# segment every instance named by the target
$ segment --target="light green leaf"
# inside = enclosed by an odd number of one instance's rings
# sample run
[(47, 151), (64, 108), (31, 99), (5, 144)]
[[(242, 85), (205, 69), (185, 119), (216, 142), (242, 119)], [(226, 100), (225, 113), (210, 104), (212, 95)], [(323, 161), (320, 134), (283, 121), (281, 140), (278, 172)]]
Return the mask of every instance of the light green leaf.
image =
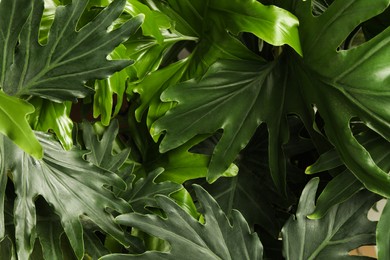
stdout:
[(124, 259), (128, 258), (151, 259), (246, 259), (251, 260), (262, 259), (262, 246), (260, 241), (256, 234), (250, 232), (248, 225), (240, 212), (236, 211), (232, 212), (231, 220), (223, 213), (216, 201), (204, 190), (198, 186), (194, 186), (205, 220), (205, 224), (201, 224), (195, 219), (189, 215), (173, 201), (165, 196), (161, 196), (157, 198), (159, 204), (166, 214), (166, 218), (162, 218), (154, 215), (143, 215), (134, 213), (130, 214), (121, 215), (116, 218), (120, 224), (136, 227), (148, 233), (163, 239), (170, 243), (171, 249), (167, 252), (161, 252), (151, 251), (138, 255), (114, 255), (103, 257), (102, 259)]
[(26, 117), (34, 112), (34, 107), (29, 103), (18, 98), (6, 95), (1, 89), (0, 92), (0, 133), (6, 136), (12, 140), (17, 145), (28, 153), (37, 158), (42, 158), (43, 154), (42, 146), (40, 145), (27, 121)]
[(35, 110), (33, 114), (29, 116), (31, 124), (34, 130), (39, 131), (48, 132), (50, 129), (54, 132), (64, 148), (64, 149), (69, 150), (73, 147), (72, 133), (73, 125), (73, 121), (69, 118), (71, 107), (71, 103), (59, 103), (46, 100), (40, 98), (36, 98), (29, 101), (35, 106)]
[[(127, 84), (128, 74), (126, 73), (127, 69), (125, 69), (111, 75), (109, 78), (95, 81), (95, 90), (93, 106), (93, 117), (97, 118), (101, 116), (100, 120), (104, 126), (108, 126), (111, 120), (111, 118), (116, 116), (119, 112), (122, 106), (123, 102), (123, 98)], [(122, 45), (120, 45), (111, 53), (109, 57), (115, 60), (124, 59), (126, 58), (126, 48)], [(115, 105), (114, 102), (114, 94), (115, 96)]]
[(38, 196), (42, 196), (60, 218), (62, 226), (77, 257), (81, 259), (84, 253), (83, 233), (80, 217), (85, 214), (105, 232), (109, 233), (118, 240), (125, 244), (131, 243), (124, 235), (122, 230), (115, 224), (112, 215), (106, 211), (108, 207), (119, 212), (129, 212), (130, 206), (124, 201), (117, 198), (104, 186), (108, 185), (124, 189), (126, 185), (118, 176), (113, 173), (88, 163), (82, 159), (83, 151), (75, 149), (64, 151), (60, 144), (54, 140), (51, 136), (37, 133), (38, 138), (45, 150), (45, 154), (43, 160), (37, 160), (26, 154), (6, 138), (2, 143), (2, 153), (4, 158), (1, 162), (2, 166), (1, 177), (11, 173), (16, 195), (14, 210), (15, 234), (17, 245), (17, 254), (20, 259), (27, 259), (31, 253), (37, 233), (36, 228), (37, 221), (35, 201)]
[(310, 260), (317, 259), (349, 259), (354, 257), (349, 255), (349, 251), (357, 248), (363, 245), (371, 245), (375, 243), (375, 233), (376, 223), (368, 220), (367, 215), (369, 210), (378, 199), (374, 194), (366, 191), (360, 192), (347, 201), (332, 208), (325, 217), (319, 220), (313, 220), (306, 218), (314, 209), (315, 197), (319, 181), (319, 178), (313, 178), (306, 186), (302, 193), (298, 206), (297, 212), (287, 221), (282, 230), (282, 239), (284, 247), (284, 256), (288, 259), (306, 259)]
[(390, 203), (387, 201), (385, 206), (381, 214), (381, 216), (377, 226), (377, 231), (376, 235), (377, 241), (377, 245), (378, 259), (385, 259), (389, 257), (390, 253), (390, 231), (389, 233), (390, 227)]
[(131, 61), (109, 61), (105, 58), (114, 48), (136, 31), (143, 21), (142, 14), (130, 20), (118, 29), (111, 31), (106, 30), (121, 13), (125, 4), (125, 0), (115, 0), (92, 21), (76, 32), (76, 25), (88, 2), (87, 0), (75, 0), (69, 5), (57, 7), (54, 21), (50, 29), (46, 46), (41, 46), (38, 41), (40, 24), (43, 11), (43, 0), (23, 1), (3, 0), (0, 6), (0, 14), (1, 34), (0, 45), (3, 50), (0, 55), (0, 66), (1, 76), (0, 85), (7, 94), (20, 96), (29, 95), (35, 95), (57, 101), (69, 100), (84, 97), (92, 91), (83, 85), (88, 80), (105, 77), (131, 64)]
[(298, 27), (299, 23), (297, 18), (287, 11), (275, 6), (266, 6), (255, 0), (239, 0), (227, 1), (213, 0), (209, 2), (210, 9), (219, 15), (217, 23), (218, 22), (224, 23), (228, 30), (230, 30), (237, 35), (240, 32), (251, 32), (263, 40), (273, 45), (278, 46), (285, 44), (290, 45), (298, 53), (302, 56), (302, 52), (299, 40)]

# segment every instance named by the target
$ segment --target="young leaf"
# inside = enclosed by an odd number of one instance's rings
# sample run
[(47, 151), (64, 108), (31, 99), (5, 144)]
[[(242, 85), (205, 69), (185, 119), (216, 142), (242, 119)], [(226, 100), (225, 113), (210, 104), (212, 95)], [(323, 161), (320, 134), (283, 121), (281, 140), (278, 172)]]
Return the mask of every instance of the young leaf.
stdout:
[(39, 98), (35, 98), (30, 101), (35, 107), (34, 113), (30, 117), (30, 121), (32, 126), (34, 130), (39, 131), (47, 132), (50, 130), (54, 131), (54, 132), (64, 148), (64, 149), (68, 150), (73, 147), (72, 132), (73, 126), (73, 122), (69, 117), (71, 106), (70, 102), (59, 103)]
[(3, 50), (0, 55), (0, 64), (1, 78), (0, 85), (7, 94), (20, 96), (27, 95), (35, 95), (51, 99), (56, 101), (71, 100), (85, 96), (92, 91), (83, 85), (87, 80), (105, 77), (131, 64), (131, 61), (109, 61), (105, 58), (118, 45), (136, 31), (143, 21), (142, 14), (130, 20), (118, 29), (111, 31), (106, 30), (121, 13), (124, 7), (126, 0), (115, 0), (92, 21), (76, 31), (77, 24), (89, 0), (74, 0), (71, 4), (57, 7), (54, 21), (49, 32), (47, 43), (43, 47), (39, 42), (39, 31), (44, 5), (43, 0), (31, 1), (23, 1), (3, 0), (0, 6), (0, 24), (1, 34), (0, 45)]
[(202, 207), (202, 212), (205, 219), (205, 224), (200, 223), (189, 215), (174, 202), (165, 196), (161, 196), (157, 198), (159, 204), (166, 214), (166, 219), (155, 215), (144, 215), (133, 213), (117, 216), (118, 223), (135, 227), (169, 242), (172, 248), (167, 252), (157, 252), (149, 251), (139, 255), (109, 255), (101, 259), (117, 259), (123, 257), (145, 259), (225, 259), (262, 259), (262, 246), (260, 241), (256, 234), (250, 232), (248, 225), (240, 212), (236, 211), (232, 212), (231, 222), (222, 211), (216, 201), (204, 190), (199, 186), (194, 186), (197, 196)]
[(18, 98), (6, 95), (1, 89), (0, 92), (0, 133), (8, 137), (16, 144), (25, 151), (33, 156), (38, 159), (42, 158), (43, 154), (42, 146), (35, 137), (34, 133), (28, 123), (26, 117), (30, 114), (34, 112), (34, 107), (29, 103)]
[(374, 194), (366, 191), (360, 192), (347, 201), (332, 208), (325, 217), (319, 220), (311, 220), (306, 217), (314, 210), (315, 197), (319, 181), (319, 178), (313, 178), (306, 186), (302, 193), (295, 216), (291, 216), (282, 229), (282, 239), (284, 247), (284, 256), (288, 259), (349, 259), (348, 252), (363, 245), (370, 245), (375, 244), (375, 233), (376, 223), (368, 220), (367, 215), (369, 210), (378, 199)]
[(104, 231), (109, 233), (124, 244), (129, 244), (122, 231), (114, 222), (113, 216), (105, 210), (110, 208), (120, 212), (128, 212), (131, 208), (126, 202), (116, 197), (104, 186), (106, 185), (118, 187), (124, 189), (126, 185), (118, 176), (113, 173), (88, 163), (81, 158), (84, 152), (74, 149), (65, 152), (60, 144), (54, 140), (51, 136), (37, 133), (38, 138), (45, 150), (45, 154), (42, 160), (37, 160), (26, 154), (7, 139), (3, 140), (1, 153), (5, 157), (1, 162), (1, 177), (11, 173), (16, 195), (14, 210), (15, 234), (17, 245), (17, 251), (19, 259), (26, 259), (31, 254), (36, 236), (36, 216), (35, 201), (38, 196), (42, 196), (54, 209), (55, 213), (60, 217), (63, 228), (78, 258), (82, 258), (84, 251), (83, 234), (80, 216), (86, 215)]

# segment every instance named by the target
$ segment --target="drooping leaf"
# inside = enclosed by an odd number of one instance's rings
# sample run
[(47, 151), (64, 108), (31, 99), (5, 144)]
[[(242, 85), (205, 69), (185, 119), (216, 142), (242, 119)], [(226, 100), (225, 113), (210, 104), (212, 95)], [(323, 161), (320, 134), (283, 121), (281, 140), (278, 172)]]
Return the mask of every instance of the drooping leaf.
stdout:
[(2, 143), (3, 151), (2, 170), (1, 175), (6, 176), (8, 172), (12, 175), (12, 181), (14, 185), (16, 196), (14, 210), (15, 233), (18, 258), (25, 259), (31, 254), (37, 233), (36, 228), (37, 217), (35, 207), (35, 200), (40, 195), (52, 206), (55, 212), (60, 218), (62, 226), (77, 257), (81, 258), (84, 253), (84, 248), (82, 226), (79, 218), (85, 214), (104, 231), (109, 233), (124, 244), (132, 243), (124, 235), (122, 230), (115, 224), (112, 215), (105, 210), (110, 208), (119, 212), (127, 212), (130, 208), (126, 202), (116, 197), (104, 186), (106, 185), (118, 187), (124, 189), (126, 185), (118, 176), (113, 173), (88, 163), (82, 159), (83, 152), (75, 148), (69, 151), (64, 151), (60, 144), (47, 134), (36, 133), (45, 150), (45, 154), (43, 160), (37, 160), (26, 154), (6, 138)]
[(92, 91), (83, 85), (87, 80), (105, 77), (131, 64), (131, 61), (109, 61), (105, 58), (114, 48), (136, 31), (142, 22), (143, 16), (137, 16), (126, 23), (118, 29), (111, 31), (106, 30), (121, 13), (124, 7), (125, 0), (115, 0), (92, 21), (76, 32), (76, 26), (88, 2), (87, 0), (74, 1), (70, 4), (57, 7), (55, 17), (48, 36), (47, 44), (43, 46), (38, 42), (40, 22), (42, 16), (44, 4), (42, 0), (34, 1), (19, 1), (3, 0), (0, 6), (0, 17), (1, 34), (0, 45), (3, 50), (0, 55), (0, 64), (1, 78), (0, 85), (7, 94), (20, 96), (29, 95), (35, 95), (58, 101), (69, 100), (85, 96)]
[(361, 191), (345, 202), (335, 206), (330, 210), (326, 216), (318, 220), (311, 220), (306, 217), (312, 213), (315, 207), (314, 202), (319, 180), (318, 178), (313, 178), (306, 186), (302, 193), (298, 206), (297, 212), (287, 221), (282, 230), (282, 239), (284, 247), (284, 256), (288, 259), (349, 259), (354, 257), (349, 255), (349, 251), (357, 248), (363, 245), (370, 245), (375, 244), (375, 233), (376, 223), (369, 221), (367, 215), (369, 210), (378, 199), (374, 194), (366, 191)]
[(36, 138), (33, 131), (30, 127), (26, 118), (28, 115), (34, 112), (34, 107), (30, 104), (18, 98), (6, 95), (1, 89), (0, 91), (0, 133), (8, 137), (16, 144), (28, 153), (37, 158), (42, 158), (43, 154), (42, 147)]
[(68, 150), (72, 148), (73, 144), (72, 136), (73, 122), (68, 115), (70, 115), (71, 103), (63, 102), (65, 103), (59, 103), (39, 98), (36, 98), (30, 101), (34, 106), (35, 108), (34, 114), (30, 115), (30, 120), (32, 126), (34, 130), (39, 131), (48, 132), (50, 129), (54, 132), (64, 148), (64, 149)]
[(386, 259), (390, 254), (390, 231), (389, 233), (390, 227), (390, 203), (387, 201), (385, 206), (381, 214), (381, 216), (377, 226), (376, 236), (377, 240), (377, 245), (378, 259)]
[(104, 257), (101, 259), (124, 259), (128, 258), (151, 259), (258, 259), (262, 259), (262, 246), (259, 239), (256, 234), (251, 234), (248, 225), (240, 212), (234, 211), (231, 216), (231, 220), (223, 213), (216, 201), (204, 190), (198, 186), (194, 186), (199, 201), (201, 205), (205, 221), (205, 225), (200, 223), (189, 215), (174, 202), (165, 196), (161, 196), (157, 198), (159, 204), (166, 214), (166, 218), (162, 218), (154, 215), (143, 215), (134, 213), (117, 216), (117, 221), (122, 224), (136, 227), (169, 242), (171, 247), (168, 252), (156, 252), (151, 251), (138, 255), (113, 255)]
[(348, 37), (350, 33), (364, 21), (384, 11), (390, 4), (390, 0), (381, 0), (373, 2), (348, 0), (349, 1), (335, 0), (320, 16), (312, 16), (311, 1), (297, 1), (293, 12), (299, 19), (302, 48), (304, 56), (302, 60), (295, 55), (290, 57), (291, 84), (296, 86), (305, 97), (306, 103), (315, 105), (324, 121), (326, 134), (330, 141), (334, 145), (342, 160), (351, 172), (371, 191), (390, 198), (390, 176), (377, 165), (371, 157), (368, 151), (356, 140), (350, 128), (350, 123), (353, 118), (357, 117), (388, 141), (390, 140), (389, 130), (390, 124), (390, 93), (388, 89), (390, 82), (390, 74), (388, 68), (388, 62), (390, 55), (389, 39), (390, 33), (390, 28), (388, 28), (369, 41), (347, 50), (339, 50), (341, 43)]

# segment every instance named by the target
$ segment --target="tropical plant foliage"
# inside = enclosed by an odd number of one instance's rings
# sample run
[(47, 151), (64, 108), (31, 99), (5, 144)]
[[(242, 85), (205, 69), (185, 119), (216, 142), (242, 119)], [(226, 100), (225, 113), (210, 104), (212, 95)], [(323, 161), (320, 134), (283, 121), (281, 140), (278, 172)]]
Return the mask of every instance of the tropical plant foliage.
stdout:
[(223, 259), (353, 259), (352, 251), (364, 245), (377, 245), (379, 259), (388, 259), (390, 252), (390, 206), (386, 204), (378, 222), (369, 220), (367, 215), (381, 199), (387, 201), (390, 192), (390, 0), (288, 0), (195, 0), (0, 0), (0, 259)]

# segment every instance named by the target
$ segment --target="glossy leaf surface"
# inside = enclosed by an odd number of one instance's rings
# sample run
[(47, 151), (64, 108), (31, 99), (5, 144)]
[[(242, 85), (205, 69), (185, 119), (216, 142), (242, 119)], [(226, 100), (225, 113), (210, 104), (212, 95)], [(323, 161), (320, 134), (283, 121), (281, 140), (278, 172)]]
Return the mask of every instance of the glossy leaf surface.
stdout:
[(200, 223), (189, 215), (175, 203), (168, 198), (162, 196), (157, 199), (159, 204), (166, 214), (166, 218), (151, 215), (129, 214), (116, 217), (119, 223), (136, 227), (169, 242), (171, 247), (170, 251), (166, 252), (148, 252), (138, 255), (115, 255), (104, 257), (103, 259), (137, 258), (142, 259), (251, 259), (262, 259), (262, 246), (256, 234), (251, 234), (248, 226), (245, 220), (238, 211), (234, 211), (232, 215), (231, 222), (221, 210), (217, 203), (208, 193), (198, 186), (194, 187), (201, 206), (205, 221), (205, 225)]
[(378, 199), (374, 194), (364, 191), (357, 194), (349, 200), (332, 208), (325, 217), (319, 220), (311, 220), (306, 217), (314, 210), (315, 195), (317, 190), (319, 179), (315, 178), (308, 183), (302, 193), (299, 203), (297, 211), (286, 223), (282, 230), (284, 249), (284, 256), (288, 259), (350, 259), (349, 252), (354, 249), (363, 245), (371, 245), (375, 243), (375, 231), (376, 223), (369, 221), (367, 215), (369, 210)]
[[(43, 1), (12, 1), (6, 0), (1, 2), (0, 9), (1, 17), (0, 21), (2, 34), (0, 45), (3, 50), (0, 55), (1, 87), (7, 94), (20, 96), (29, 95), (35, 95), (58, 101), (71, 100), (85, 96), (92, 92), (83, 85), (88, 80), (105, 77), (129, 65), (132, 61), (109, 61), (105, 58), (114, 48), (136, 31), (142, 22), (143, 17), (139, 16), (128, 22), (118, 29), (108, 33), (107, 29), (121, 13), (124, 7), (125, 0), (120, 0), (115, 1), (105, 9), (92, 21), (76, 32), (77, 23), (87, 4), (87, 0), (75, 1), (68, 5), (57, 7), (54, 21), (51, 27), (46, 44), (42, 46), (38, 41), (40, 22), (42, 16), (44, 5)], [(90, 51), (84, 50), (86, 45)]]

